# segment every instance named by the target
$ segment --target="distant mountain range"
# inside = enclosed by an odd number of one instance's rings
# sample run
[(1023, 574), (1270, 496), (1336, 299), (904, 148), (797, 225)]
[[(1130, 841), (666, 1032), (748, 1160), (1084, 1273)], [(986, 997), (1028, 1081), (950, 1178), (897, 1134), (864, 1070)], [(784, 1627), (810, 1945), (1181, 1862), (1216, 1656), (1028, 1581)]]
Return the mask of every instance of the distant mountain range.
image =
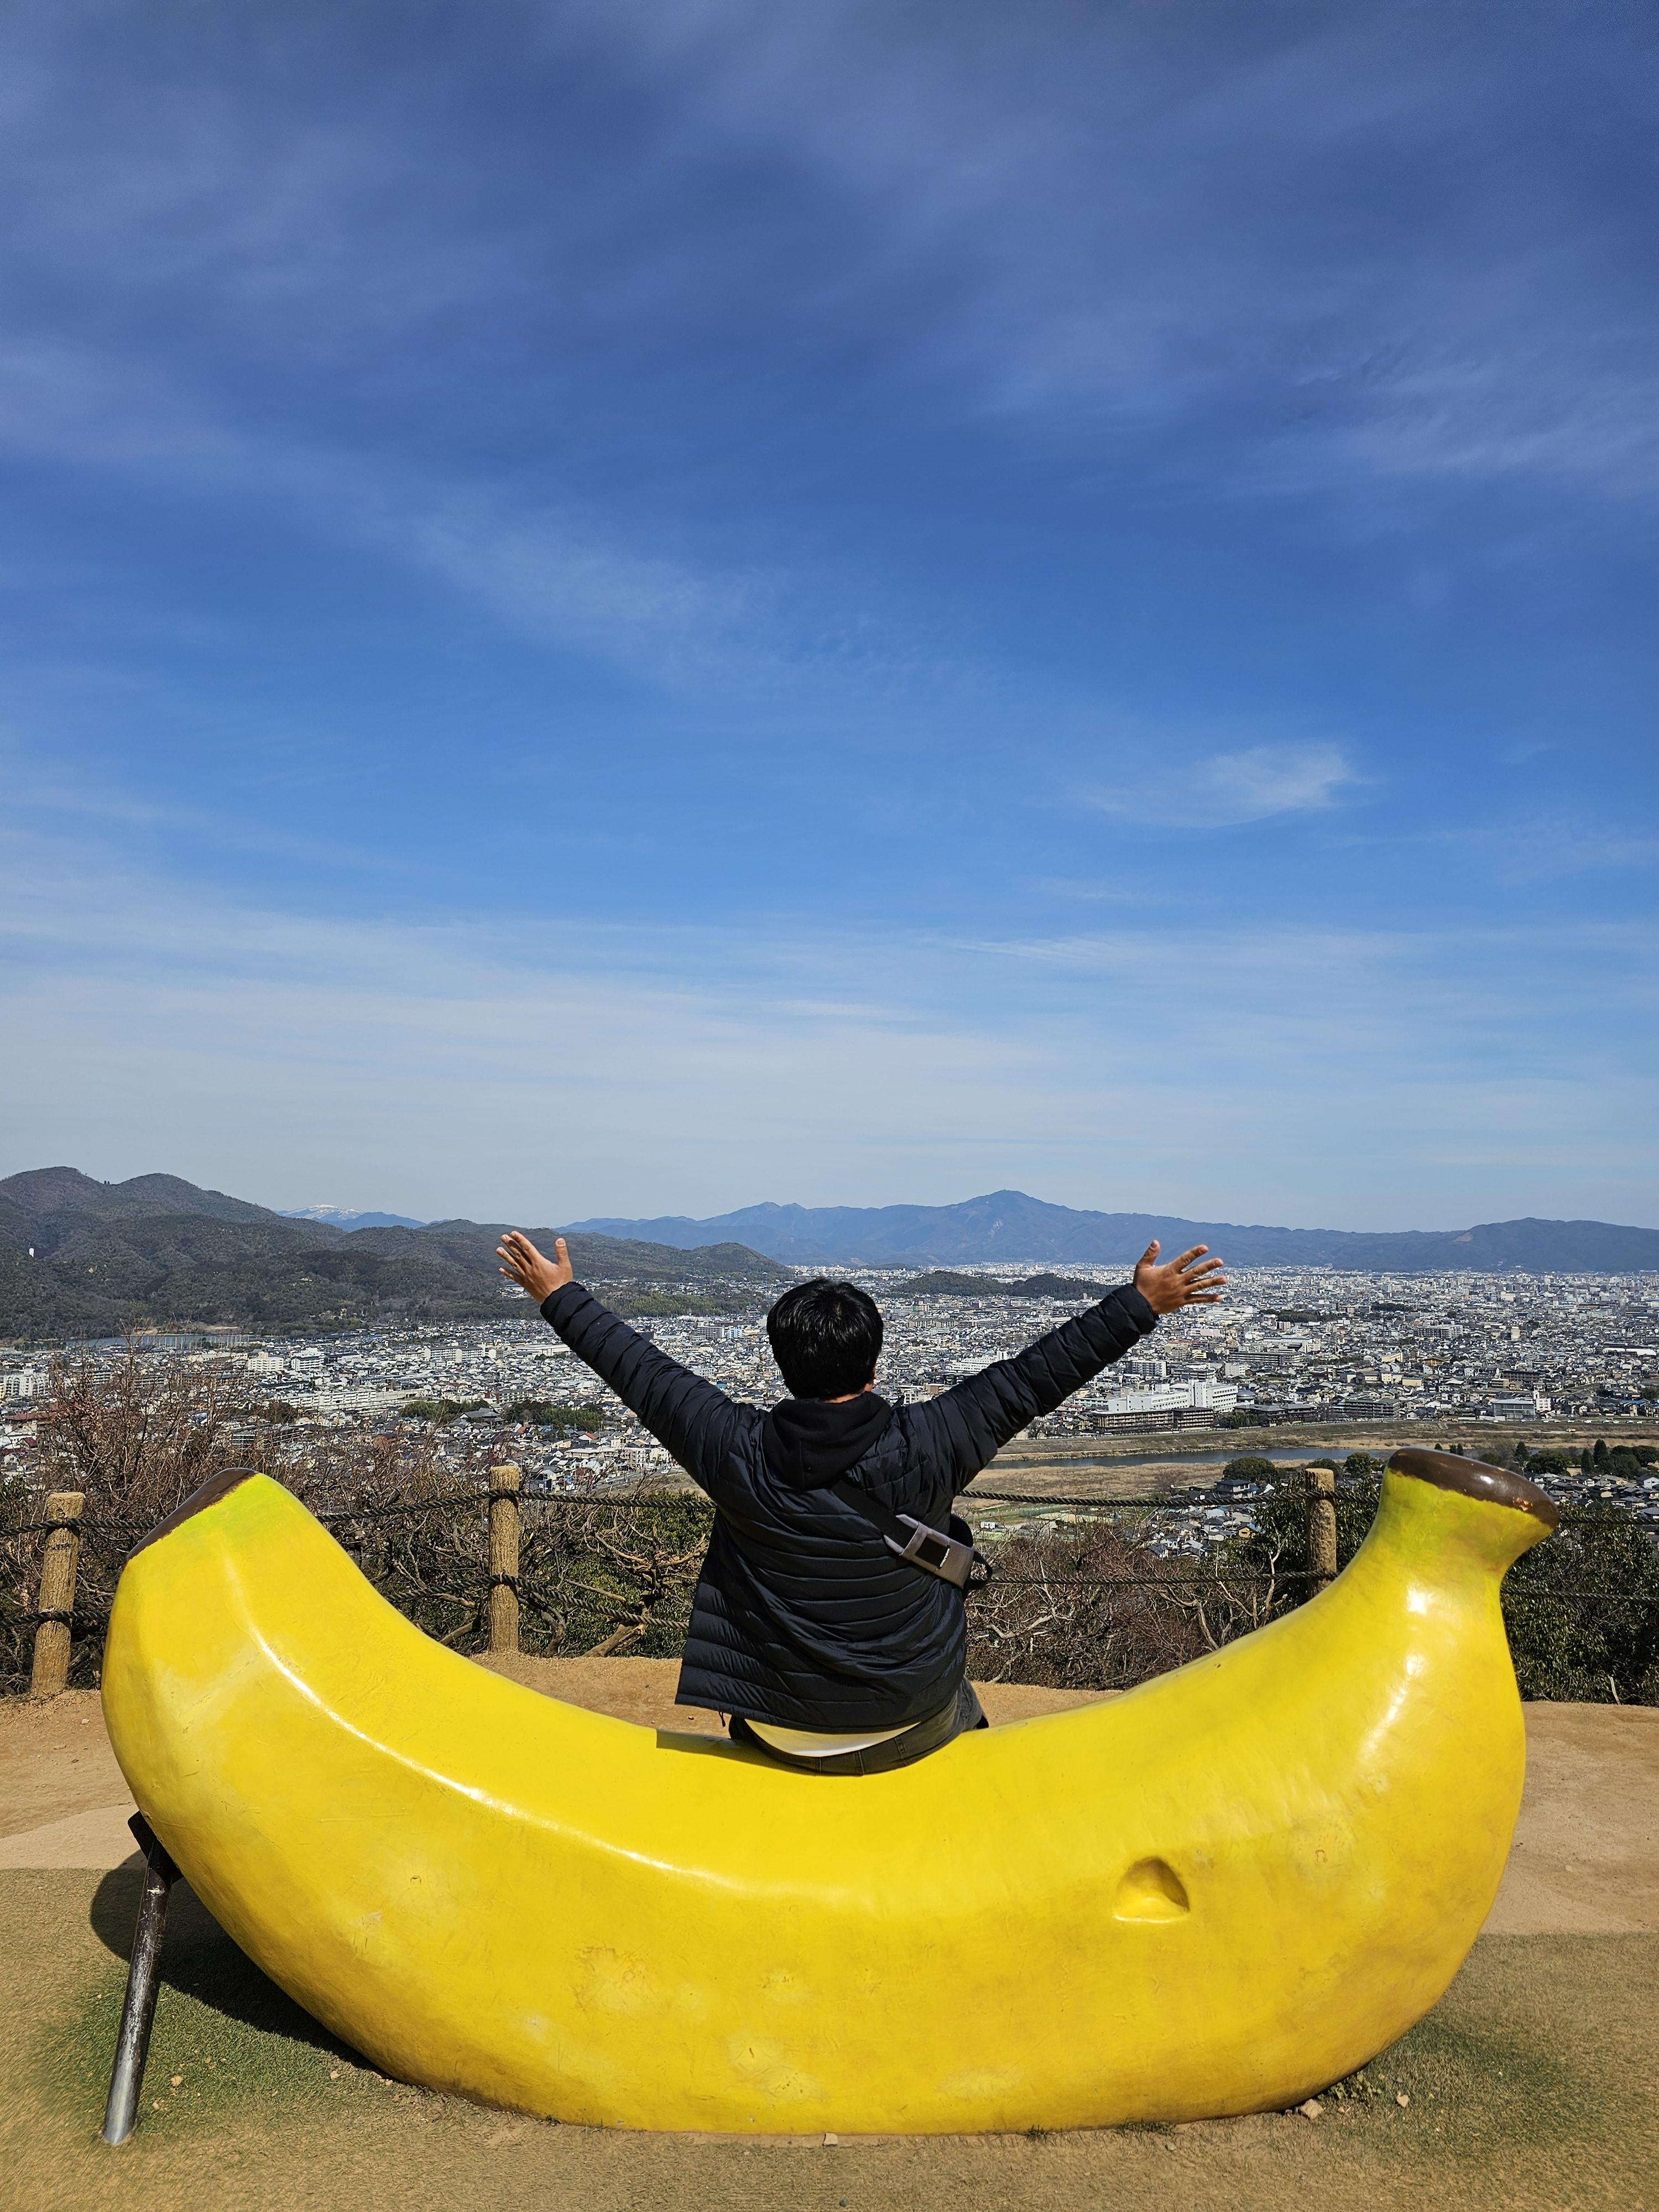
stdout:
[(826, 1208), (766, 1203), (713, 1218), (596, 1218), (573, 1224), (574, 1231), (689, 1246), (733, 1238), (775, 1260), (796, 1265), (943, 1266), (993, 1262), (1064, 1262), (1126, 1269), (1156, 1237), (1168, 1256), (1195, 1243), (1210, 1244), (1234, 1266), (1312, 1266), (1376, 1273), (1501, 1272), (1615, 1273), (1659, 1271), (1659, 1231), (1584, 1221), (1517, 1220), (1441, 1231), (1366, 1232), (1296, 1229), (1075, 1210), (1006, 1189), (953, 1205)]
[[(115, 1335), (133, 1326), (218, 1324), (273, 1334), (484, 1318), (528, 1309), (505, 1302), (494, 1250), (505, 1224), (455, 1221), (352, 1229), (289, 1216), (161, 1174), (105, 1184), (68, 1166), (29, 1171), (0, 1181), (0, 1338), (34, 1344)], [(582, 1234), (571, 1237), (572, 1255), (581, 1274), (626, 1312), (745, 1306), (787, 1278), (783, 1269), (752, 1250), (726, 1243), (700, 1250)], [(550, 1249), (556, 1231), (550, 1228), (530, 1231)]]
[[(505, 1310), (494, 1249), (505, 1224), (459, 1220), (356, 1225), (286, 1214), (160, 1173), (106, 1184), (66, 1166), (24, 1172), (0, 1181), (0, 1339), (36, 1344), (117, 1334), (133, 1326), (231, 1325), (272, 1334), (498, 1317)], [(566, 1230), (579, 1273), (625, 1311), (738, 1310), (773, 1292), (793, 1266), (951, 1268), (988, 1262), (1066, 1263), (1120, 1279), (1154, 1236), (1169, 1255), (1191, 1243), (1208, 1243), (1235, 1265), (1319, 1265), (1363, 1272), (1517, 1271), (1606, 1273), (1659, 1271), (1659, 1231), (1589, 1222), (1515, 1221), (1455, 1231), (1369, 1234), (1197, 1222), (1176, 1218), (1079, 1212), (1004, 1191), (956, 1206), (836, 1209), (765, 1205), (708, 1219), (587, 1220)], [(924, 1285), (935, 1292), (983, 1291), (947, 1273)], [(546, 1249), (558, 1231), (530, 1230)]]
[(284, 1218), (319, 1222), (348, 1232), (367, 1228), (398, 1227), (419, 1228), (428, 1224), (419, 1219), (382, 1212), (357, 1212), (330, 1205), (319, 1205), (299, 1209), (276, 1209)]

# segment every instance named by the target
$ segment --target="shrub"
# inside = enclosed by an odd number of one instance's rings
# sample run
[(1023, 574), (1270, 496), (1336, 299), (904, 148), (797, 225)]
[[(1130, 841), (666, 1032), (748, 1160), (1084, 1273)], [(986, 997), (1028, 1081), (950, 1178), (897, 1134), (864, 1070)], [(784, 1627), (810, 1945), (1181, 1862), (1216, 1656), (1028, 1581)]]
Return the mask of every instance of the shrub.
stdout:
[(1522, 1697), (1539, 1699), (1659, 1704), (1659, 1544), (1632, 1518), (1608, 1514), (1589, 1522), (1570, 1522), (1516, 1563), (1504, 1583), (1504, 1609)]
[[(80, 1491), (84, 1496), (73, 1632), (71, 1686), (95, 1683), (110, 1605), (126, 1554), (146, 1532), (213, 1476), (242, 1462), (232, 1432), (254, 1414), (246, 1369), (217, 1364), (145, 1361), (131, 1348), (108, 1366), (86, 1359), (59, 1359), (52, 1364), (51, 1395), (36, 1426), (38, 1491)], [(11, 1692), (25, 1686), (30, 1663), (40, 1553), (38, 1537), (27, 1536), (0, 1543), (4, 1594), (0, 1601), (0, 1680)], [(9, 1485), (0, 1504), (4, 1528), (16, 1530), (39, 1518), (40, 1495), (21, 1483)]]
[[(633, 1498), (577, 1495), (524, 1498), (520, 1504), (520, 1637), (521, 1650), (536, 1654), (677, 1656), (684, 1640), (691, 1587), (709, 1536), (708, 1507), (696, 1496), (654, 1500), (643, 1509)], [(488, 1448), (438, 1444), (439, 1431), (429, 1428), (376, 1441), (376, 1455), (365, 1465), (360, 1447), (325, 1443), (306, 1469), (304, 1493), (375, 1586), (429, 1635), (456, 1650), (476, 1652), (486, 1643), (489, 1574), (487, 1524), (481, 1495), (491, 1454)]]
[(603, 1427), (604, 1415), (600, 1408), (591, 1405), (572, 1406), (529, 1398), (515, 1401), (507, 1410), (506, 1419), (568, 1431), (577, 1429), (592, 1434)]
[(1277, 1610), (1279, 1593), (1275, 1582), (1228, 1577), (1226, 1564), (1159, 1556), (1140, 1540), (1139, 1528), (1099, 1520), (1081, 1531), (1062, 1530), (1046, 1539), (1016, 1536), (995, 1547), (994, 1579), (978, 1596), (969, 1613), (969, 1672), (973, 1678), (1084, 1688), (1125, 1688), (1203, 1656), (1264, 1623)]
[[(1522, 1697), (1530, 1699), (1659, 1704), (1659, 1543), (1632, 1517), (1603, 1510), (1592, 1520), (1572, 1519), (1515, 1564), (1503, 1584), (1503, 1612)], [(1285, 1486), (1255, 1509), (1255, 1530), (1236, 1546), (1239, 1563), (1261, 1570), (1271, 1564), (1279, 1578), (1273, 1604), (1276, 1613), (1293, 1609), (1313, 1592), (1310, 1580), (1289, 1578), (1309, 1569), (1305, 1492)], [(1336, 1493), (1338, 1568), (1346, 1566), (1368, 1534), (1381, 1494), (1377, 1480), (1344, 1484)]]
[(414, 1399), (401, 1407), (399, 1418), (446, 1425), (466, 1414), (483, 1408), (489, 1401), (477, 1397), (459, 1401), (445, 1397), (434, 1399)]
[(1279, 1472), (1274, 1462), (1264, 1455), (1246, 1454), (1238, 1455), (1227, 1462), (1223, 1470), (1223, 1478), (1242, 1481), (1272, 1480)]

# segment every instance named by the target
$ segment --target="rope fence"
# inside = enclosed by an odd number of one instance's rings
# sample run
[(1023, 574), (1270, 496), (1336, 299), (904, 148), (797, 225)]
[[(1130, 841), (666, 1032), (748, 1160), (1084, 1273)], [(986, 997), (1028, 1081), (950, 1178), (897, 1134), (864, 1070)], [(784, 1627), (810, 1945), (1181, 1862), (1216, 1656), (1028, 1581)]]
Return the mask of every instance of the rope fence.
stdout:
[[(975, 1679), (1123, 1689), (1261, 1627), (1327, 1586), (1362, 1541), (1376, 1507), (1376, 1480), (1339, 1481), (1329, 1469), (1301, 1468), (1222, 1503), (1243, 1521), (1202, 1532), (1206, 1549), (1194, 1549), (1193, 1510), (1212, 1502), (1206, 1493), (1107, 1498), (970, 1489), (957, 1502), (969, 1512), (1016, 1505), (1064, 1514), (979, 1534), (994, 1576), (968, 1594), (969, 1669)], [(465, 1480), (416, 1495), (301, 1495), (382, 1594), (428, 1634), (457, 1650), (498, 1657), (678, 1656), (714, 1508), (700, 1492), (531, 1492), (511, 1464), (489, 1468), (488, 1486)], [(1659, 1704), (1659, 1540), (1631, 1513), (1600, 1505), (1565, 1510), (1557, 1537), (1518, 1561), (1504, 1585), (1504, 1608), (1524, 1695)], [(0, 1528), (0, 1691), (38, 1696), (96, 1684), (110, 1604), (125, 1558), (158, 1518), (95, 1509), (84, 1492), (52, 1492), (28, 1518)]]

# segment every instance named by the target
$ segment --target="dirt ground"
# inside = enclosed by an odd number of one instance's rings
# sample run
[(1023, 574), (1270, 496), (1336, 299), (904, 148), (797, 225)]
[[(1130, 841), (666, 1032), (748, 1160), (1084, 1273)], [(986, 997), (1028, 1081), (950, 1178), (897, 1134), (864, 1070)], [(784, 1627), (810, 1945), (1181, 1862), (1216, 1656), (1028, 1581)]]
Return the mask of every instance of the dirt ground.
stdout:
[[(0, 1706), (0, 2040), (10, 2094), (0, 2102), (0, 2212), (418, 2212), (471, 2200), (498, 2212), (636, 2212), (704, 2203), (781, 2212), (956, 2212), (957, 2204), (1032, 2212), (1395, 2212), (1434, 2201), (1437, 2212), (1659, 2212), (1659, 1710), (1556, 1705), (1528, 1708), (1529, 1778), (1516, 1851), (1486, 1933), (1441, 2006), (1320, 2113), (1044, 2137), (737, 2142), (562, 2127), (388, 2083), (337, 2044), (260, 1975), (183, 1888), (174, 1897), (140, 2130), (116, 2153), (96, 2141), (138, 1889), (125, 1820), (130, 1804), (90, 1694), (39, 1705)], [(502, 1668), (538, 1688), (642, 1723), (696, 1727), (698, 1717), (672, 1706), (672, 1662), (516, 1661)], [(994, 1686), (981, 1692), (994, 1724), (1088, 1699), (1083, 1695)]]

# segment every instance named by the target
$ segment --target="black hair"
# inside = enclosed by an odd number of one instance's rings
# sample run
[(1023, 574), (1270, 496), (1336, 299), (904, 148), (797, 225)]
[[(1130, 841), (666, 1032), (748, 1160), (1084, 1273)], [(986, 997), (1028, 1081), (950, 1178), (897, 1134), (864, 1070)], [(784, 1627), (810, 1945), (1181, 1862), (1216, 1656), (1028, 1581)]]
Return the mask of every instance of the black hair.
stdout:
[(796, 1285), (782, 1294), (769, 1311), (767, 1327), (773, 1353), (788, 1390), (796, 1398), (820, 1400), (843, 1397), (860, 1392), (872, 1379), (883, 1344), (884, 1328), (880, 1312), (868, 1294), (853, 1284), (818, 1277)]

